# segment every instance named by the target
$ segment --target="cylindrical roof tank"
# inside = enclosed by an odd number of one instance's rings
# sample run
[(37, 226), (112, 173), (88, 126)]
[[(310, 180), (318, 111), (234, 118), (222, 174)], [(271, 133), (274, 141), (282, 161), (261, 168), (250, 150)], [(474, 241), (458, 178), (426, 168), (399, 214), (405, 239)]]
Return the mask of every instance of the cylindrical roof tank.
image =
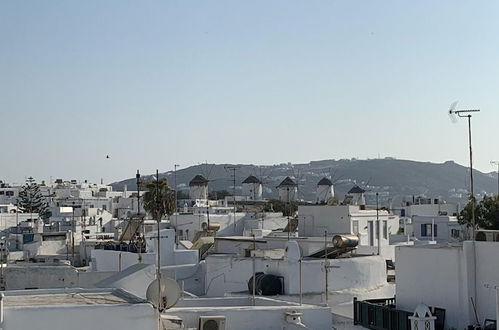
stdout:
[(343, 248), (352, 247), (350, 248), (356, 247), (359, 243), (359, 238), (355, 235), (344, 234), (340, 235), (335, 235), (332, 240), (333, 246), (337, 248)]

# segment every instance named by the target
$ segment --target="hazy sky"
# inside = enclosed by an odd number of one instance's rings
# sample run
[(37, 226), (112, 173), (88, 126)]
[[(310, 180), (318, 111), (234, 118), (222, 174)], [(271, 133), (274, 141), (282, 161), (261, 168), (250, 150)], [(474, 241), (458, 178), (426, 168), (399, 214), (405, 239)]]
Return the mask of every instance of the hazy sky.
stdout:
[(453, 125), (445, 112), (452, 101), (459, 100), (462, 107), (479, 107), (483, 111), (473, 119), (476, 166), (483, 171), (492, 171), (490, 159), (499, 159), (499, 84), (499, 1), (354, 1), (274, 0), (228, 1), (97, 1), (0, 1), (0, 122), (1, 136), (0, 179), (21, 183), (29, 175), (42, 179), (54, 177), (112, 181), (133, 176), (137, 168), (145, 172), (172, 170), (174, 163), (186, 166), (203, 162), (267, 164), (325, 159), (391, 157), (440, 162), (451, 159), (467, 165), (467, 130), (465, 120)]

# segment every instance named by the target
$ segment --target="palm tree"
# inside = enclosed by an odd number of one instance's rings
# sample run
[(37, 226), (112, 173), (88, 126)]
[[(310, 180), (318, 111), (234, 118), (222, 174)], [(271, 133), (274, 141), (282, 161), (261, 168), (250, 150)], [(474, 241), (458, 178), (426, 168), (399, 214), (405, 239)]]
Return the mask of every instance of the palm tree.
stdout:
[(146, 191), (144, 195), (144, 209), (152, 215), (154, 219), (159, 220), (164, 216), (173, 214), (175, 210), (175, 194), (174, 190), (169, 187), (166, 179), (161, 179), (158, 184), (157, 180), (149, 181), (146, 185)]

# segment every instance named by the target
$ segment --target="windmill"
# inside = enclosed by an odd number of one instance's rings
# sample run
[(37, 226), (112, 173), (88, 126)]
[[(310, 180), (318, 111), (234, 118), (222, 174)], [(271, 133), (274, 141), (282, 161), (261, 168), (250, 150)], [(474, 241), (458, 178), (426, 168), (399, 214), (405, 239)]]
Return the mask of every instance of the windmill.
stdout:
[(317, 184), (316, 198), (316, 202), (319, 203), (324, 202), (332, 205), (336, 201), (334, 188), (336, 184), (341, 178), (337, 176), (337, 170), (332, 171), (332, 168), (328, 167), (327, 170), (323, 169), (320, 171), (322, 178)]

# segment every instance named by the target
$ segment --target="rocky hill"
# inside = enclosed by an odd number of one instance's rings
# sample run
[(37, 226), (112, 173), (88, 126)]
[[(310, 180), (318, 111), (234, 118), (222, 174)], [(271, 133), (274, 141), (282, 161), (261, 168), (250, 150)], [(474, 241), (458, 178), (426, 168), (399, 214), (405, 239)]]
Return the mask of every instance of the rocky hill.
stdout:
[[(317, 182), (324, 177), (328, 177), (334, 182), (336, 196), (341, 200), (346, 192), (356, 183), (367, 191), (367, 203), (374, 203), (375, 192), (379, 192), (380, 200), (384, 205), (391, 201), (397, 206), (402, 200), (421, 195), (429, 197), (440, 197), (449, 202), (465, 203), (469, 184), (469, 169), (451, 161), (443, 163), (433, 163), (386, 158), (384, 159), (358, 160), (354, 159), (312, 161), (306, 164), (284, 164), (264, 166), (237, 164), (236, 177), (236, 195), (241, 193), (241, 183), (248, 175), (256, 175), (264, 184), (264, 198), (273, 198), (277, 197), (276, 186), (288, 175), (299, 184), (299, 195), (302, 200), (314, 201)], [(202, 164), (188, 167), (177, 171), (177, 183), (179, 190), (188, 190), (188, 183), (195, 175), (200, 174), (204, 176), (210, 181), (209, 186), (210, 191), (233, 190), (232, 171), (226, 168), (235, 164)], [(485, 194), (495, 194), (497, 190), (497, 177), (495, 173), (484, 173), (474, 170), (475, 191), (478, 196)], [(135, 178), (132, 178), (111, 184), (115, 190), (122, 190), (126, 184), (129, 190), (135, 189)], [(173, 186), (174, 176), (172, 171), (160, 174), (160, 178), (166, 177)], [(151, 180), (152, 176), (145, 176), (144, 180)]]

